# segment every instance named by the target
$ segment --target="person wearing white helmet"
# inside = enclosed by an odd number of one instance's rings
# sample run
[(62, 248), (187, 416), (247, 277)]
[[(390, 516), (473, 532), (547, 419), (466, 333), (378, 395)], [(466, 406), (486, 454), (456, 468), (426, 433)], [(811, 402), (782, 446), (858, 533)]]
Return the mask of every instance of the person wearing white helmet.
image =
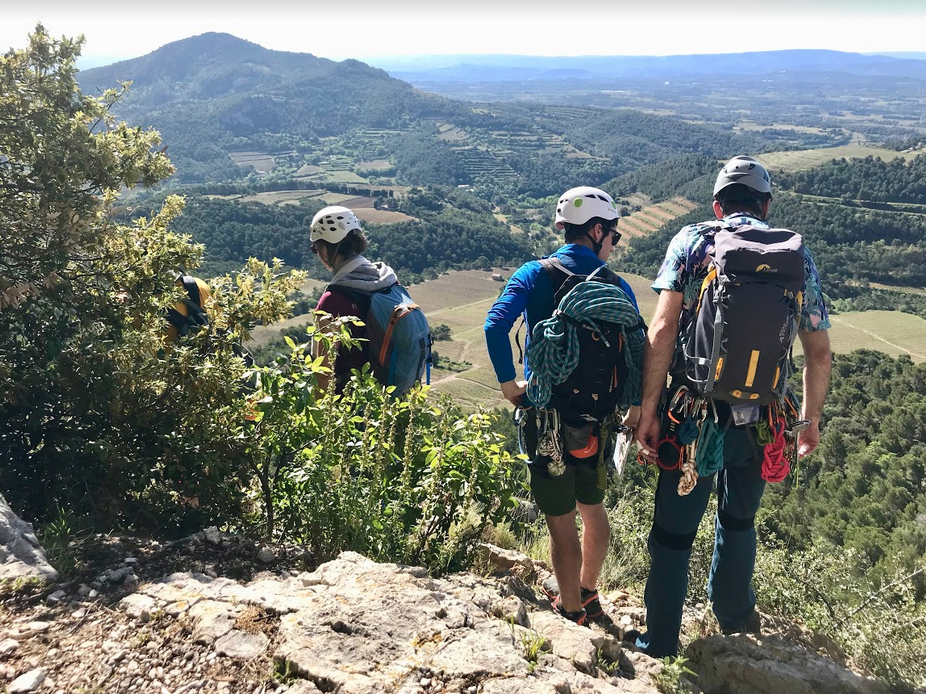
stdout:
[[(350, 209), (340, 206), (329, 206), (319, 211), (313, 218), (310, 229), (311, 250), (325, 267), (333, 273), (331, 281), (319, 300), (315, 310), (324, 311), (333, 317), (348, 316), (364, 317), (368, 306), (359, 305), (363, 296), (397, 284), (397, 276), (391, 267), (382, 262), (370, 262), (363, 255), (369, 245), (362, 231), (360, 221)], [(334, 372), (337, 392), (341, 392), (350, 375), (351, 369), (359, 369), (370, 360), (368, 342), (362, 341), (360, 346), (350, 349), (340, 345)], [(366, 328), (352, 324), (350, 331), (353, 337), (361, 338), (366, 337)]]
[[(597, 469), (591, 465), (567, 464), (565, 474), (553, 476), (529, 463), (532, 496), (545, 517), (550, 533), (551, 555), (558, 586), (553, 606), (561, 615), (579, 624), (603, 616), (597, 592), (597, 579), (607, 552), (610, 530), (603, 504), (604, 490), (599, 487)], [(523, 316), (527, 326), (525, 352), (534, 326), (551, 316), (556, 308), (554, 297), (563, 277), (555, 287), (555, 279), (540, 261), (525, 262), (511, 277), (499, 298), (490, 309), (484, 327), (488, 351), (504, 398), (523, 411), (535, 412), (526, 396), (526, 387), (531, 374), (531, 365), (524, 359), (524, 380), (517, 378), (509, 336), (516, 321)], [(612, 197), (598, 188), (583, 186), (566, 191), (557, 201), (554, 220), (555, 227), (564, 233), (565, 244), (550, 255), (572, 274), (587, 276), (603, 266), (622, 235), (618, 232), (619, 211)], [(580, 542), (576, 525), (576, 511), (581, 515), (584, 531)], [(622, 279), (618, 282), (636, 306), (632, 290)]]
[[(769, 230), (769, 240), (795, 234), (787, 230), (771, 230), (767, 220), (772, 200), (770, 173), (753, 157), (737, 156), (725, 164), (718, 174), (713, 191), (713, 211), (716, 219), (683, 227), (671, 241), (653, 287), (660, 295), (648, 333), (644, 364), (642, 407), (636, 434), (643, 458), (660, 466), (652, 526), (648, 541), (651, 564), (645, 591), (647, 632), (628, 631), (623, 638), (657, 659), (677, 655), (692, 545), (716, 481), (718, 508), (715, 521), (715, 547), (708, 579), (708, 594), (722, 633), (757, 632), (761, 626), (752, 582), (757, 546), (754, 522), (769, 475), (764, 469), (766, 456), (749, 427), (763, 423), (767, 408), (696, 391), (713, 413), (712, 431), (722, 431), (719, 455), (712, 456), (710, 467), (702, 467), (706, 419), (701, 423), (696, 463), (702, 474), (685, 487), (679, 447), (677, 467), (672, 464), (672, 448), (666, 449), (662, 435), (667, 418), (659, 412), (660, 401), (674, 402), (677, 395), (698, 387), (683, 366), (700, 347), (689, 343), (702, 302), (715, 302), (710, 287), (717, 262), (727, 262), (714, 257), (715, 237), (724, 230), (724, 244), (731, 238), (762, 240), (762, 231)], [(818, 273), (809, 251), (802, 243), (796, 246), (803, 257), (803, 302), (798, 298), (791, 308), (805, 357), (802, 419), (808, 424), (797, 443), (799, 456), (810, 454), (820, 443), (819, 423), (830, 377), (831, 353), (827, 330), (830, 326)], [(754, 351), (750, 368), (754, 374), (759, 352)], [(761, 318), (769, 313), (760, 306), (752, 313)], [(714, 382), (721, 378), (723, 362), (718, 362)], [(667, 376), (671, 373), (671, 384), (666, 391)], [(669, 460), (660, 457), (665, 448)]]

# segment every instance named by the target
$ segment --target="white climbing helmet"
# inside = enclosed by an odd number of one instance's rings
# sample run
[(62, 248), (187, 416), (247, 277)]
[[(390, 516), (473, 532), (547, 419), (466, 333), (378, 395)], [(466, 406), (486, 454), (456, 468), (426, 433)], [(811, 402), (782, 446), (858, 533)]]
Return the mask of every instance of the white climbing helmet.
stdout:
[(760, 193), (771, 193), (771, 184), (769, 174), (765, 167), (752, 157), (744, 156), (737, 156), (730, 160), (721, 170), (717, 178), (713, 192), (715, 196), (720, 191), (733, 184), (742, 184)]
[(557, 203), (555, 219), (555, 225), (557, 229), (563, 229), (565, 223), (580, 225), (584, 224), (594, 217), (598, 217), (610, 221), (619, 218), (619, 211), (613, 199), (606, 193), (598, 188), (583, 186), (568, 190), (560, 197)]
[(349, 209), (342, 206), (329, 206), (319, 211), (313, 218), (310, 229), (310, 239), (313, 243), (319, 240), (323, 240), (330, 243), (338, 243), (344, 239), (350, 231), (361, 228), (360, 219)]

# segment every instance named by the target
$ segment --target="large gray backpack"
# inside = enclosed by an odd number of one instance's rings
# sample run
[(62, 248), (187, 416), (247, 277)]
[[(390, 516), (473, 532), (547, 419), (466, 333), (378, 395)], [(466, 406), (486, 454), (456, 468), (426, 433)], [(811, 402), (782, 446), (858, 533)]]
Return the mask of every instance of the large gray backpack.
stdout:
[(805, 288), (804, 247), (801, 235), (786, 229), (771, 229), (744, 225), (735, 227), (712, 225), (703, 232), (714, 240), (709, 272), (702, 285), (695, 314), (683, 339), (683, 348), (673, 367), (673, 373), (695, 391), (707, 397), (736, 404), (767, 404), (784, 396), (790, 371), (790, 352), (798, 330)]

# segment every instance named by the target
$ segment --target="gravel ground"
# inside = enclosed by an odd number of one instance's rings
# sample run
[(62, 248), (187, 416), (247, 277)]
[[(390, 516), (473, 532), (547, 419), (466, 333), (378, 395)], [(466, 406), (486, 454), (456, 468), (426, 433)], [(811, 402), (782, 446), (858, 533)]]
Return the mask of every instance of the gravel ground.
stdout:
[[(245, 582), (269, 575), (285, 577), (316, 568), (316, 561), (299, 546), (262, 545), (210, 529), (170, 544), (136, 538), (95, 535), (71, 546), (76, 566), (66, 582), (38, 588), (8, 586), (0, 602), (0, 681), (11, 693), (32, 691), (59, 694), (101, 694), (132, 692), (164, 694), (185, 694), (220, 692), (250, 694), (284, 693), (291, 689), (268, 656), (246, 661), (217, 655), (212, 647), (193, 642), (191, 619), (162, 616), (141, 623), (116, 607), (138, 584), (186, 570)], [(244, 631), (261, 631), (273, 641), (276, 631), (276, 618), (258, 608), (248, 608), (239, 617), (235, 627)]]

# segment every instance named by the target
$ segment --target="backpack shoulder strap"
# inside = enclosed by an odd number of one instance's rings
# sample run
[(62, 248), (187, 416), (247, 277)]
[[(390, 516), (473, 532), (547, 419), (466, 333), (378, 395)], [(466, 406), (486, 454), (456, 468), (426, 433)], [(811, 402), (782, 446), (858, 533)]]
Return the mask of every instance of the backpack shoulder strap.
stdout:
[(542, 258), (538, 261), (548, 277), (552, 285), (554, 297), (561, 287), (570, 277), (574, 277), (578, 273), (575, 273), (566, 268), (556, 256), (551, 256), (546, 258)]
[(194, 277), (188, 275), (184, 275), (179, 278), (185, 291), (187, 292), (188, 298), (191, 303), (198, 307), (202, 307), (202, 299), (199, 286)]
[(371, 293), (356, 289), (347, 287), (340, 285), (332, 284), (325, 287), (325, 291), (348, 297), (355, 303), (365, 312), (368, 310), (372, 299)]

